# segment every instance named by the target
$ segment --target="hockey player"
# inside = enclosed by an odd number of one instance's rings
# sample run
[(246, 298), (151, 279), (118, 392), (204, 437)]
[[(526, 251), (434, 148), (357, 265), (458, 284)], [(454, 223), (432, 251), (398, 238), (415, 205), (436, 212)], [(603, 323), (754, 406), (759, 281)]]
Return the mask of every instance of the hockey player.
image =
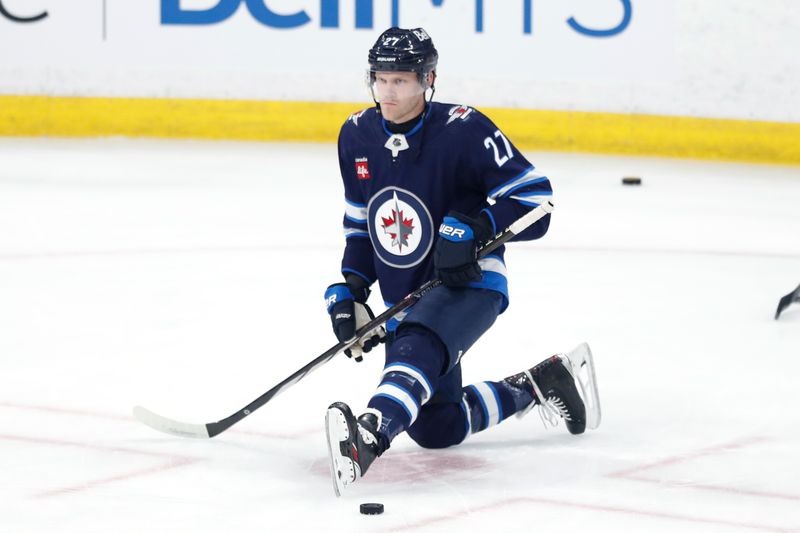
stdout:
[[(462, 386), (461, 361), (465, 353), (509, 305), (503, 248), (477, 261), (477, 247), (536, 206), (552, 197), (549, 179), (537, 171), (489, 119), (472, 107), (433, 102), (438, 53), (425, 30), (392, 28), (384, 32), (369, 51), (369, 84), (376, 106), (350, 116), (340, 131), (338, 152), (345, 197), (344, 230), (346, 241), (341, 270), (345, 281), (328, 286), (325, 296), (335, 334), (340, 341), (348, 340), (374, 316), (367, 303), (371, 285), (377, 281), (386, 306), (393, 305), (428, 280), (438, 277), (443, 283), (402, 315), (363, 337), (345, 353), (357, 361), (379, 343), (386, 341), (386, 362), (380, 382), (364, 413), (357, 418), (346, 404), (337, 401), (327, 409), (326, 427), (335, 494), (365, 474), (373, 461), (388, 449), (392, 440), (404, 431), (423, 448), (443, 448), (463, 442), (469, 435), (487, 429), (514, 414), (523, 415), (537, 405), (553, 425), (562, 417), (570, 433), (579, 434), (599, 424), (599, 409), (589, 347), (569, 355), (555, 355), (525, 371), (498, 381)], [(538, 239), (546, 233), (551, 219), (548, 215), (517, 236), (517, 240)], [(577, 375), (582, 366), (589, 377), (582, 381)]]

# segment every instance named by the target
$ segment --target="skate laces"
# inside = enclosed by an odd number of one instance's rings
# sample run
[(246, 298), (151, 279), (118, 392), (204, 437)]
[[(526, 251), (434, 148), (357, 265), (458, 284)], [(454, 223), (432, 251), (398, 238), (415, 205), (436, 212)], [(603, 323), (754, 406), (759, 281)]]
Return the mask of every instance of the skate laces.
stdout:
[[(572, 421), (569, 413), (562, 399), (556, 396), (545, 397), (540, 388), (532, 376), (531, 372), (526, 370), (525, 373), (532, 385), (537, 398), (540, 400), (539, 407), (539, 414), (545, 428), (549, 425), (553, 427), (558, 425), (559, 418), (562, 418), (569, 422)], [(519, 415), (522, 416), (531, 410), (536, 404), (535, 400)]]

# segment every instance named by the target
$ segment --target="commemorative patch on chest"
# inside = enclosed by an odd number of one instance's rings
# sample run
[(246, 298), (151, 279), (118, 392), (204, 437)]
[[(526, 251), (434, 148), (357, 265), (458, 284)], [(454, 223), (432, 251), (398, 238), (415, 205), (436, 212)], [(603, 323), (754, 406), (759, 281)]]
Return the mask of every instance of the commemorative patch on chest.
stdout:
[(369, 232), (374, 251), (383, 263), (396, 268), (410, 268), (419, 264), (426, 256), (430, 250), (433, 242), (433, 222), (428, 208), (415, 194), (398, 187), (386, 187), (372, 197), (367, 207)]

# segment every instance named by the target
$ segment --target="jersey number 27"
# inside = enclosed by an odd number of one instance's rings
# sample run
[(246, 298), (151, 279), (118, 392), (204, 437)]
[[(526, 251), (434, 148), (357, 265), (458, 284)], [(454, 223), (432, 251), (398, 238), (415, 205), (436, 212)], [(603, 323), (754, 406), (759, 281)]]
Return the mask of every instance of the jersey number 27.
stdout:
[(513, 155), (510, 143), (500, 130), (498, 130), (494, 133), (494, 137), (502, 140), (506, 153), (506, 155), (501, 156), (497, 144), (491, 136), (484, 138), (484, 147), (493, 149), (495, 161), (499, 167), (502, 167)]

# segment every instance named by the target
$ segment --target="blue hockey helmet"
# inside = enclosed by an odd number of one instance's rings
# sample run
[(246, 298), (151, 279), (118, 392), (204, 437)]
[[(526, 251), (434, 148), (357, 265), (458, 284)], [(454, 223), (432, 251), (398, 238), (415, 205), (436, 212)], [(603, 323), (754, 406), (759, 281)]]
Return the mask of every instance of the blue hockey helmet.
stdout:
[(431, 38), (423, 28), (407, 29), (392, 27), (381, 34), (369, 52), (368, 57), (370, 72), (385, 71), (398, 71), (417, 72), (421, 82), (426, 75), (436, 69), (438, 58), (438, 53)]

